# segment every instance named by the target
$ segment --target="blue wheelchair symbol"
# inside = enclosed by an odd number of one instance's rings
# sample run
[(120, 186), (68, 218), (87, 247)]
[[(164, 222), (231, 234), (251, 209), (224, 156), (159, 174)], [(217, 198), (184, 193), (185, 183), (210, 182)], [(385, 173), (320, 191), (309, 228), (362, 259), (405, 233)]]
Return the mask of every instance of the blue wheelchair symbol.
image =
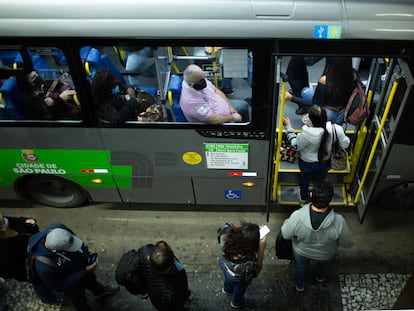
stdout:
[(228, 199), (241, 199), (242, 193), (242, 191), (240, 190), (225, 190), (224, 193), (225, 198)]

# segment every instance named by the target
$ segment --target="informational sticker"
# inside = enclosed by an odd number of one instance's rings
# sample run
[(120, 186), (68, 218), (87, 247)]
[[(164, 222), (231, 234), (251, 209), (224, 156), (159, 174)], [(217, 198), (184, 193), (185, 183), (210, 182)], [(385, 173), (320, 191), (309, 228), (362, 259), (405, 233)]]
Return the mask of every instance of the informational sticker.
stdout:
[(342, 26), (340, 25), (317, 25), (314, 27), (313, 38), (316, 39), (339, 39), (341, 38), (342, 30)]
[(223, 69), (223, 74), (224, 78), (248, 78), (248, 53), (247, 49), (222, 49), (221, 52), (222, 61)]
[(248, 164), (249, 144), (247, 143), (235, 144), (237, 143), (205, 143), (204, 146), (205, 153), (207, 166), (208, 169), (248, 169)]
[(191, 165), (197, 165), (202, 162), (202, 157), (199, 153), (195, 152), (187, 152), (183, 154), (182, 158), (185, 163)]
[(227, 199), (235, 200), (243, 198), (242, 197), (242, 191), (240, 190), (225, 190), (224, 193), (224, 197)]

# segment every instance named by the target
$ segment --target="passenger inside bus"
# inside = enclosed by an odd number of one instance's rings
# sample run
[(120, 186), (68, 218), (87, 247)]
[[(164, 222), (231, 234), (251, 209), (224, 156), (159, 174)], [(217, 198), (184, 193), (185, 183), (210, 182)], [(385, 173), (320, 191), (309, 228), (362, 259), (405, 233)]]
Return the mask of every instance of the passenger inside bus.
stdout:
[[(303, 114), (311, 105), (315, 104), (321, 106), (326, 110), (328, 121), (342, 125), (344, 122), (344, 111), (349, 98), (354, 88), (354, 82), (357, 78), (357, 73), (352, 67), (352, 58), (348, 57), (330, 57), (326, 59), (326, 64), (324, 72), (320, 78), (314, 93), (308, 92), (310, 96), (303, 96), (306, 94), (298, 94), (298, 89), (294, 92), (285, 94), (285, 99), (296, 103), (300, 106), (296, 112), (298, 114)], [(309, 78), (303, 73), (307, 72), (305, 61), (300, 61), (296, 58), (294, 65), (295, 72), (293, 75), (290, 68), (291, 76), (296, 75), (293, 86), (303, 85), (304, 86), (310, 83), (305, 81)], [(303, 80), (301, 84), (300, 80), (301, 76)]]
[(108, 69), (99, 69), (93, 77), (91, 88), (95, 103), (98, 118), (103, 123), (113, 125), (119, 125), (129, 120), (137, 121), (137, 115), (148, 108), (148, 102), (142, 100), (138, 93), (134, 88), (123, 85), (119, 79)]
[(221, 124), (227, 122), (249, 122), (249, 114), (248, 103), (244, 100), (229, 100), (224, 93), (213, 85), (210, 81), (206, 79), (204, 71), (198, 65), (190, 64), (184, 71), (181, 95), (180, 98), (180, 105), (186, 118), (190, 122), (203, 122), (211, 124)]
[[(80, 119), (80, 110), (74, 102), (73, 97), (76, 93), (76, 91), (72, 89), (66, 84), (66, 88), (54, 89), (58, 85), (52, 80), (44, 80), (36, 70), (30, 70), (27, 74), (16, 76), (16, 85), (19, 93), (16, 105), (24, 118), (34, 120), (45, 120), (68, 119)], [(51, 88), (53, 85), (53, 91)]]

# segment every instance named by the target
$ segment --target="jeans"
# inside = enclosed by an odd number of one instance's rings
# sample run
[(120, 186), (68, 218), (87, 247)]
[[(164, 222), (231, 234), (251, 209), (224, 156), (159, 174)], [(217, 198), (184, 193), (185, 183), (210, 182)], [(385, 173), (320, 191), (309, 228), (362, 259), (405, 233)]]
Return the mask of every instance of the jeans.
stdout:
[[(299, 255), (293, 248), (294, 262), (294, 279), (295, 285), (299, 288), (304, 288), (305, 284), (306, 276), (310, 261), (310, 259), (306, 257)], [(316, 278), (321, 279), (326, 279), (331, 271), (335, 261), (335, 256), (327, 261), (317, 261)]]
[(327, 160), (322, 163), (316, 162), (305, 162), (299, 158), (299, 167), (301, 171), (299, 178), (301, 200), (307, 200), (309, 195), (309, 185), (311, 181), (320, 181), (324, 180), (330, 168), (331, 168), (330, 159)]
[(231, 302), (233, 306), (242, 306), (245, 302), (244, 295), (247, 288), (250, 284), (252, 280), (247, 280), (241, 277), (235, 277), (230, 274), (227, 268), (224, 263), (222, 256), (219, 256), (219, 264), (224, 276), (224, 280), (223, 287), (224, 291), (228, 293), (232, 293)]
[[(103, 285), (97, 281), (95, 273), (89, 271), (81, 281), (70, 288), (66, 289), (64, 293), (65, 296), (69, 297), (76, 311), (89, 311), (91, 310), (87, 303), (85, 288), (92, 292), (93, 295), (99, 295), (103, 289)], [(62, 300), (62, 293), (57, 292), (42, 284), (34, 286), (34, 290), (36, 294), (42, 302), (51, 304), (63, 301)]]
[(327, 116), (327, 121), (331, 121), (331, 122), (336, 124), (341, 125), (344, 123), (344, 118), (345, 108), (342, 109), (338, 111), (334, 111), (327, 108), (324, 108), (326, 112)]
[(236, 99), (230, 99), (231, 104), (232, 104), (238, 113), (242, 116), (242, 121), (240, 122), (249, 122), (250, 120), (249, 111), (249, 107), (248, 103), (244, 100)]

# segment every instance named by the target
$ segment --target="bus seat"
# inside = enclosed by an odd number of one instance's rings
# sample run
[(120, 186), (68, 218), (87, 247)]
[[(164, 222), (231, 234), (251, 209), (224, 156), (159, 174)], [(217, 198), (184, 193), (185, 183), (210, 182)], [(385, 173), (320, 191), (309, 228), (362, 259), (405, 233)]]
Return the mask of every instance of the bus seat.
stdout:
[(111, 70), (112, 73), (120, 79), (123, 84), (126, 84), (126, 81), (124, 77), (120, 71), (118, 69), (112, 62), (107, 55), (103, 54), (102, 56), (101, 54), (101, 67), (104, 68)]
[(16, 58), (19, 53), (19, 51), (15, 50), (1, 50), (0, 53), (0, 59), (3, 65), (6, 66), (12, 67)]
[(168, 87), (168, 98), (174, 118), (176, 122), (187, 122), (187, 121), (183, 113), (179, 104), (180, 97), (182, 85), (182, 79), (178, 76), (172, 76), (170, 79)]
[(85, 46), (80, 49), (80, 57), (84, 65), (85, 70), (89, 78), (91, 78), (95, 75), (96, 71), (96, 70), (100, 69), (100, 63), (101, 55), (99, 50), (91, 47), (89, 46)]
[(108, 69), (116, 76), (120, 79), (123, 84), (127, 83), (120, 70), (115, 66), (107, 55), (101, 53), (98, 49), (88, 46), (81, 48), (80, 52), (80, 56), (84, 64), (86, 72), (89, 78), (93, 78), (97, 70), (102, 69)]
[[(31, 55), (33, 67), (33, 69), (37, 71), (43, 78), (50, 79), (58, 79), (59, 77), (57, 70), (52, 68), (41, 56), (37, 55)], [(23, 68), (23, 61), (22, 57), (20, 53), (19, 52), (14, 61), (13, 67), (14, 69)]]
[(139, 89), (146, 91), (146, 92), (155, 97), (157, 96), (157, 88), (154, 86), (140, 86)]
[(16, 79), (14, 78), (9, 78), (4, 81), (4, 82), (0, 88), (0, 91), (2, 100), (2, 104), (6, 106), (5, 108), (6, 108), (7, 113), (12, 119), (17, 120), (24, 120), (23, 116), (17, 108), (14, 103), (14, 99), (18, 97), (18, 93), (16, 83)]

